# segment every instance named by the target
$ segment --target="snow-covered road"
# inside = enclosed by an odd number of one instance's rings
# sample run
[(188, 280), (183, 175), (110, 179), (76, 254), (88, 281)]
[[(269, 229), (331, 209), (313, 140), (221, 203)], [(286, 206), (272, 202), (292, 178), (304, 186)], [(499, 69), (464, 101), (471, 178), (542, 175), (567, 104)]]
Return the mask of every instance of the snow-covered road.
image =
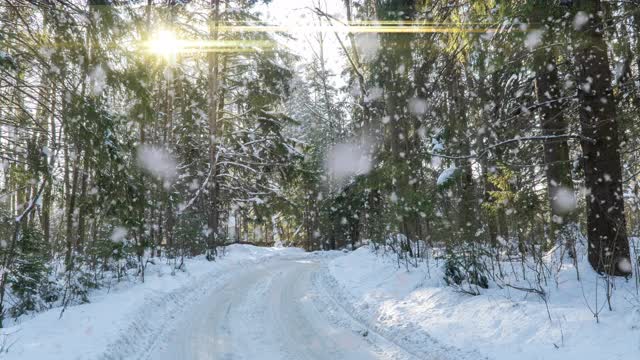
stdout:
[(374, 359), (416, 359), (402, 349), (368, 330), (334, 302), (325, 289), (318, 285), (318, 271), (322, 271), (321, 260), (303, 256), (297, 258), (278, 258), (240, 270), (220, 287), (214, 290), (176, 322), (174, 327), (159, 339), (145, 358), (162, 360), (177, 359), (263, 359), (343, 359), (347, 360)]
[(344, 254), (337, 252), (304, 253), (301, 249), (256, 247), (247, 245), (228, 246), (225, 255), (211, 263), (202, 256), (186, 260), (182, 270), (176, 272), (174, 260), (159, 259), (148, 265), (145, 283), (134, 280), (114, 282), (90, 294), (90, 303), (70, 306), (62, 313), (59, 307), (22, 318), (0, 331), (0, 360), (133, 360), (216, 359), (251, 360), (308, 359), (355, 360), (366, 359), (406, 360), (426, 359), (431, 360), (512, 359), (515, 355), (525, 360), (552, 359), (635, 359), (640, 346), (638, 301), (634, 282), (618, 283), (613, 299), (616, 310), (600, 313), (601, 323), (596, 323), (588, 307), (575, 295), (577, 291), (586, 292), (584, 299), (596, 299), (598, 279), (584, 259), (579, 273), (589, 275), (577, 283), (574, 267), (568, 266), (559, 273), (556, 285), (550, 284), (547, 290), (551, 295), (549, 303), (495, 286), (484, 290), (480, 296), (470, 296), (444, 284), (441, 264), (435, 262), (408, 269), (398, 266), (397, 258), (376, 254), (366, 247)]

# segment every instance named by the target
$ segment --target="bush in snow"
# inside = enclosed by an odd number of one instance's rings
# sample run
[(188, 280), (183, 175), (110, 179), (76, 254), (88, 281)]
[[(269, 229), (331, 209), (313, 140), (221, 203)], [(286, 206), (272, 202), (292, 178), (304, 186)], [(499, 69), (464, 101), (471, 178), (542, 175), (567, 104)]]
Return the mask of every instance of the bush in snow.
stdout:
[(487, 275), (487, 267), (472, 253), (466, 253), (463, 251), (454, 252), (450, 251), (445, 254), (444, 273), (444, 280), (448, 286), (458, 286), (462, 291), (476, 295), (479, 294), (477, 287), (485, 289), (489, 288), (489, 283)]
[(60, 287), (50, 279), (51, 269), (47, 261), (47, 255), (44, 250), (42, 234), (33, 228), (27, 228), (22, 231), (20, 241), (14, 249), (12, 254), (15, 258), (15, 268), (7, 275), (7, 284), (10, 290), (8, 313), (15, 318), (27, 313), (46, 309), (60, 297)]

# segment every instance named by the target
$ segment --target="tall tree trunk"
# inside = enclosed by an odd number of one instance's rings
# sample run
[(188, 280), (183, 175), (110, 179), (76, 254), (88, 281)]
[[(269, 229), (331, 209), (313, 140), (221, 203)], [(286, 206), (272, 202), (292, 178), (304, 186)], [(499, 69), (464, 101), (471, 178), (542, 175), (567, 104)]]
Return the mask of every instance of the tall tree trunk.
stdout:
[(51, 218), (51, 211), (53, 200), (53, 177), (50, 171), (53, 169), (55, 158), (54, 150), (56, 145), (55, 139), (56, 135), (55, 118), (56, 94), (55, 89), (55, 85), (47, 81), (47, 85), (51, 87), (51, 91), (49, 91), (48, 98), (42, 100), (48, 102), (52, 113), (45, 115), (42, 127), (45, 128), (50, 127), (49, 139), (44, 135), (41, 141), (42, 146), (47, 146), (49, 150), (49, 154), (45, 154), (44, 169), (44, 175), (47, 179), (46, 186), (43, 191), (40, 221), (43, 233), (44, 240), (47, 245), (51, 246), (50, 242)]
[[(362, 117), (360, 126), (364, 129), (363, 135), (370, 136), (371, 129), (369, 129), (371, 115), (369, 105), (365, 100), (367, 92), (364, 75), (362, 73), (362, 67), (355, 37), (353, 33), (349, 31), (348, 36), (352, 53), (351, 55), (347, 54), (347, 56), (351, 56), (352, 58), (350, 62), (353, 68), (358, 84), (359, 89), (360, 91), (358, 95), (358, 103), (361, 108), (362, 113)], [(347, 20), (349, 25), (353, 20), (352, 15), (352, 0), (343, 0), (345, 4)]]
[[(75, 242), (74, 223), (75, 208), (77, 187), (78, 187), (78, 174), (79, 170), (78, 161), (78, 154), (73, 160), (73, 164), (70, 188), (67, 194), (66, 223), (66, 241), (65, 264), (66, 270), (69, 271), (73, 267), (72, 261), (73, 251)], [(71, 166), (68, 162), (65, 166)]]
[(88, 213), (87, 194), (87, 190), (89, 171), (89, 155), (85, 154), (83, 161), (82, 173), (80, 183), (80, 191), (78, 211), (78, 219), (77, 236), (77, 240), (75, 244), (75, 250), (82, 253), (85, 244), (86, 232), (85, 226), (87, 213)]
[[(208, 215), (207, 258), (212, 259), (215, 257), (216, 253), (219, 212), (218, 210), (217, 163), (218, 123), (218, 98), (219, 76), (219, 55), (216, 51), (208, 53), (208, 94), (207, 98), (208, 108), (209, 138), (209, 150), (210, 180), (208, 185), (209, 189), (209, 204)], [(218, 28), (220, 12), (220, 0), (211, 0), (212, 10), (210, 14), (209, 24), (209, 30), (212, 42), (218, 40)]]
[[(472, 163), (467, 159), (463, 159), (458, 162), (457, 166), (462, 170), (462, 174), (460, 184), (460, 198), (461, 200), (459, 210), (460, 215), (461, 241), (473, 241), (478, 235), (479, 224), (477, 214), (475, 187), (473, 176)], [(455, 135), (461, 153), (466, 154), (470, 153), (471, 147), (469, 140), (468, 128), (469, 124), (468, 109), (464, 97), (465, 97), (464, 90), (461, 85), (464, 81), (469, 82), (469, 74), (464, 73), (460, 70), (454, 70), (455, 74), (451, 80), (450, 94), (452, 102), (451, 117), (452, 124), (456, 124)]]
[(618, 129), (616, 107), (611, 90), (611, 77), (607, 46), (602, 34), (601, 4), (599, 0), (579, 0), (574, 2), (575, 10), (579, 11), (578, 16), (588, 18), (588, 22), (580, 29), (576, 30), (577, 42), (574, 48), (576, 65), (579, 75), (578, 79), (582, 135), (594, 141), (582, 140), (582, 146), (584, 161), (585, 181), (588, 191), (587, 197), (588, 257), (590, 263), (597, 272), (620, 276), (627, 276), (631, 274), (632, 265), (630, 259), (630, 252), (626, 229), (622, 183), (621, 155), (619, 150)]
[[(574, 201), (567, 195), (573, 195), (574, 191), (571, 173), (569, 147), (566, 139), (557, 139), (549, 138), (543, 143), (545, 171), (547, 183), (547, 195), (551, 210), (551, 232), (554, 239), (564, 244), (571, 252), (575, 248), (571, 239), (569, 225), (576, 222), (572, 204), (567, 204), (566, 201)], [(534, 69), (536, 73), (535, 84), (535, 92), (540, 111), (540, 124), (544, 135), (549, 137), (568, 133), (568, 124), (562, 112), (563, 102), (559, 99), (561, 98), (558, 73), (555, 61), (555, 54), (551, 53), (545, 49), (536, 49), (534, 53)]]

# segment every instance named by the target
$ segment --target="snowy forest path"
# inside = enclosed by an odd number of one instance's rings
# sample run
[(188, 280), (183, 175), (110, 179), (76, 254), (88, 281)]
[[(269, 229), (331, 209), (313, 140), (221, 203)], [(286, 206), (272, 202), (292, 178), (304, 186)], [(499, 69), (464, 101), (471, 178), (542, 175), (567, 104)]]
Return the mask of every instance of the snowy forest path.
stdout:
[(220, 359), (224, 360), (277, 359), (313, 360), (334, 359), (357, 360), (380, 359), (416, 359), (411, 354), (366, 329), (340, 307), (335, 305), (328, 294), (318, 287), (314, 287), (314, 276), (326, 268), (321, 265), (323, 260), (302, 257), (285, 259), (279, 258), (239, 270), (230, 279), (191, 309), (183, 319), (178, 320), (175, 327), (164, 335), (148, 355), (147, 359)]

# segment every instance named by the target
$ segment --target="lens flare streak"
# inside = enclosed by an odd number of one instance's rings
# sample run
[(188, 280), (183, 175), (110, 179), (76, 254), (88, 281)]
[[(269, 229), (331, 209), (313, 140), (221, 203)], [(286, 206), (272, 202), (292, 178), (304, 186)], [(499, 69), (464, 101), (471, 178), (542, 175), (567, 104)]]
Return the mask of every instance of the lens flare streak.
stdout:
[(224, 33), (243, 32), (262, 32), (285, 33), (306, 33), (327, 32), (350, 33), (494, 33), (500, 31), (507, 31), (499, 28), (483, 28), (467, 26), (461, 26), (417, 25), (405, 26), (401, 23), (398, 25), (333, 25), (321, 26), (261, 25), (242, 25), (220, 26), (219, 31)]
[(260, 41), (244, 40), (177, 40), (170, 42), (166, 42), (158, 40), (153, 40), (142, 43), (142, 48), (146, 51), (153, 53), (164, 55), (168, 55), (176, 53), (222, 52), (250, 52), (268, 50), (276, 46), (273, 41), (259, 40)]
[[(433, 23), (422, 21), (352, 21), (347, 24), (343, 23), (335, 23), (331, 25), (268, 25), (260, 24), (256, 25), (248, 24), (220, 25), (215, 28), (219, 34), (230, 33), (278, 33), (299, 34), (325, 32), (338, 33), (387, 33), (391, 34), (444, 33), (456, 34), (461, 33), (493, 34), (501, 32), (510, 32), (514, 30), (501, 24), (473, 23)], [(276, 46), (275, 41), (269, 40), (194, 40), (178, 39), (174, 32), (163, 30), (156, 33), (154, 38), (141, 44), (143, 50), (168, 57), (181, 53), (193, 53), (212, 52), (229, 53), (256, 52), (273, 50)]]

